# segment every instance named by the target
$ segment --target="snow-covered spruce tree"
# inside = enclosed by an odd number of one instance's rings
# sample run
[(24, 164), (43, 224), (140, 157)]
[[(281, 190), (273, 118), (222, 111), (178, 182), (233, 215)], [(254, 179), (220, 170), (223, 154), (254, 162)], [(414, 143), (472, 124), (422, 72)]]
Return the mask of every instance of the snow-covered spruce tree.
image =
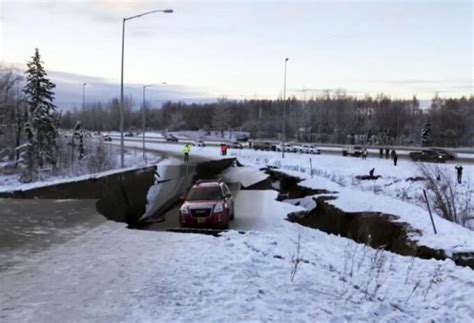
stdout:
[(423, 128), (421, 132), (421, 146), (424, 147), (431, 146), (432, 144), (431, 129), (431, 125), (430, 123), (426, 123)]
[(56, 140), (58, 135), (57, 126), (57, 122), (55, 114), (56, 107), (53, 103), (54, 99), (54, 93), (52, 90), (56, 86), (48, 78), (41, 61), (38, 49), (35, 49), (35, 53), (31, 61), (27, 63), (26, 80), (26, 84), (23, 90), (26, 96), (29, 112), (28, 118), (32, 129), (31, 135), (36, 136), (37, 148), (37, 155), (38, 167), (42, 168), (50, 165), (54, 170), (57, 160), (57, 144)]
[(85, 155), (84, 138), (84, 133), (81, 128), (81, 122), (77, 121), (73, 129), (73, 135), (72, 137), (73, 143), (72, 145), (74, 150), (75, 145), (74, 142), (74, 138), (79, 139), (78, 150), (79, 155), (78, 159), (81, 160), (83, 159)]
[(25, 125), (25, 129), (26, 139), (25, 143), (18, 147), (19, 157), (18, 164), (23, 170), (21, 177), (21, 181), (26, 183), (34, 181), (37, 179), (38, 151), (38, 143), (34, 132), (32, 128), (28, 122)]

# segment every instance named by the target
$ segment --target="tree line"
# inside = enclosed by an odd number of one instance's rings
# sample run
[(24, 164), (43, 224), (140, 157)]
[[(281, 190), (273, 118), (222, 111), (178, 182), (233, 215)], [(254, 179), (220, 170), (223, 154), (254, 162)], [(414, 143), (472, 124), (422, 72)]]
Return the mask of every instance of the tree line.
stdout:
[[(159, 131), (198, 130), (221, 132), (222, 136), (225, 130), (248, 131), (253, 139), (285, 139), (295, 141), (348, 144), (411, 145), (456, 147), (461, 146), (474, 146), (474, 97), (449, 98), (433, 97), (430, 108), (421, 108), (419, 100), (415, 97), (408, 99), (394, 99), (382, 94), (375, 96), (356, 97), (349, 95), (343, 90), (331, 91), (303, 100), (291, 97), (285, 102), (280, 99), (271, 100), (267, 99), (239, 100), (220, 99), (215, 102), (202, 103), (167, 102), (161, 107), (136, 105), (132, 97), (126, 97), (124, 102), (125, 130), (138, 132), (142, 130), (143, 112), (147, 130)], [(38, 51), (36, 49), (24, 76), (17, 70), (0, 66), (0, 162), (11, 161), (10, 167), (20, 170), (24, 181), (32, 181), (37, 179), (41, 170), (46, 168), (54, 171), (74, 166), (76, 161), (93, 165), (111, 165), (104, 147), (93, 147), (85, 143), (83, 130), (100, 131), (119, 130), (120, 104), (118, 99), (87, 104), (82, 108), (64, 110), (54, 104), (54, 84), (48, 78)], [(58, 133), (61, 128), (73, 131), (73, 136), (67, 140)], [(283, 113), (286, 109), (286, 131), (283, 135)], [(97, 163), (90, 160), (93, 155), (104, 156)], [(102, 149), (101, 153), (86, 153), (95, 149)]]
[[(420, 101), (415, 97), (408, 99), (393, 99), (382, 94), (375, 97), (367, 96), (360, 98), (348, 95), (342, 90), (337, 91), (327, 91), (321, 95), (302, 100), (292, 97), (287, 100), (286, 128), (285, 135), (288, 140), (344, 144), (357, 143), (414, 145), (455, 147), (474, 145), (474, 97), (450, 98), (441, 98), (436, 95), (428, 108), (420, 108)], [(128, 97), (125, 101), (125, 130), (141, 131), (143, 113), (145, 114), (146, 128), (155, 131), (199, 130), (214, 131), (235, 130), (248, 131), (252, 138), (273, 139), (282, 138), (284, 101), (259, 99), (249, 100), (235, 100), (221, 99), (211, 103), (199, 103), (167, 102), (160, 108), (135, 106), (132, 98)], [(85, 128), (96, 131), (119, 130), (120, 103), (116, 98), (106, 103), (99, 102), (87, 105), (82, 109), (75, 108), (63, 114), (61, 118), (61, 126), (69, 130), (79, 119)]]
[[(15, 174), (20, 172), (20, 180), (24, 182), (32, 182), (53, 175), (77, 174), (91, 171), (89, 170), (100, 171), (113, 166), (109, 159), (109, 153), (101, 146), (93, 143), (85, 144), (83, 131), (80, 122), (76, 122), (73, 128), (73, 135), (68, 140), (60, 136), (59, 130), (61, 119), (61, 114), (58, 108), (54, 103), (54, 91), (55, 85), (48, 77), (37, 48), (35, 52), (28, 63), (24, 78), (16, 69), (0, 67), (0, 173)], [(92, 152), (87, 155), (86, 150)]]

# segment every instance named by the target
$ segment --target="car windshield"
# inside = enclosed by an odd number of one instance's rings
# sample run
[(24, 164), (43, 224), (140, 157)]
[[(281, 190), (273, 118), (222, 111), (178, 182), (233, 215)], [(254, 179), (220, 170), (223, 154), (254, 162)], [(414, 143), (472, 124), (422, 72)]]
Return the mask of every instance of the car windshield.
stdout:
[(220, 187), (216, 186), (203, 186), (199, 187), (196, 187), (191, 189), (187, 196), (186, 200), (189, 201), (212, 200), (221, 199), (222, 197), (222, 193)]

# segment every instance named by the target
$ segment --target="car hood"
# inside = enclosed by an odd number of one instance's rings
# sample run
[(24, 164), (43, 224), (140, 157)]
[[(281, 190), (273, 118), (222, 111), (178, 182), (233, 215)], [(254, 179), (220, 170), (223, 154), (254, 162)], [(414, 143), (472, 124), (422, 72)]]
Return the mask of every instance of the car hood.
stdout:
[(216, 204), (220, 202), (221, 201), (186, 201), (183, 205), (183, 207), (187, 207), (191, 209), (198, 208), (213, 208)]

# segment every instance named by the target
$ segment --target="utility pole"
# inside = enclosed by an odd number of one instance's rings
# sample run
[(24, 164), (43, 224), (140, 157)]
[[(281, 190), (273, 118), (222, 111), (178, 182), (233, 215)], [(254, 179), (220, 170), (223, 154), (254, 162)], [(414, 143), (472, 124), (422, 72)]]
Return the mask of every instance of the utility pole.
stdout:
[(282, 152), (282, 158), (286, 157), (285, 156), (285, 151), (286, 131), (286, 108), (287, 104), (286, 99), (286, 93), (287, 73), (287, 63), (289, 59), (290, 58), (285, 58), (284, 69), (284, 88), (283, 97), (284, 103), (283, 116), (282, 135), (282, 148), (281, 146)]
[[(145, 147), (146, 149), (145, 142), (146, 122), (146, 88), (156, 85), (154, 84), (149, 84), (147, 85), (143, 85), (143, 96), (142, 115), (142, 144), (143, 158), (145, 161), (146, 163), (146, 158)], [(166, 82), (162, 82), (163, 85), (167, 84)]]
[(149, 14), (158, 13), (173, 13), (173, 9), (167, 9), (163, 10), (156, 10), (150, 11), (137, 15), (129, 17), (124, 17), (122, 25), (122, 39), (121, 72), (121, 76), (120, 99), (120, 140), (121, 162), (121, 167), (124, 168), (124, 99), (124, 57), (124, 53), (125, 29), (125, 25), (126, 21), (142, 17)]
[(144, 85), (143, 88), (143, 97), (142, 116), (142, 147), (143, 159), (144, 159), (146, 164), (147, 164), (145, 146), (145, 139), (146, 121), (145, 123), (146, 118), (145, 113), (146, 115), (146, 106), (145, 91), (147, 87), (152, 86), (150, 85)]
[(83, 91), (82, 95), (83, 93), (82, 104), (82, 108), (84, 111), (85, 107), (85, 88), (87, 84), (88, 83), (83, 83)]

